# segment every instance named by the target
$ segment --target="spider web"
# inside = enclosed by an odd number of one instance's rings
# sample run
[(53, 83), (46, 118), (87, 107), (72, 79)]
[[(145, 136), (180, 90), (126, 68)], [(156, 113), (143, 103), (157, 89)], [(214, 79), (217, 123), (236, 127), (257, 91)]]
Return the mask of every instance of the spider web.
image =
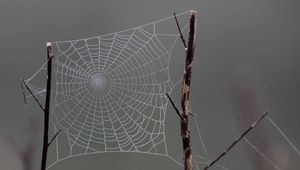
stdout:
[[(182, 81), (171, 81), (169, 70), (169, 63), (174, 45), (179, 39), (179, 35), (175, 25), (174, 17), (170, 17), (148, 24), (110, 34), (76, 40), (53, 42), (55, 83), (53, 94), (54, 98), (51, 115), (50, 136), (52, 136), (61, 129), (62, 130), (48, 150), (55, 156), (49, 158), (48, 168), (65, 159), (77, 156), (96, 153), (123, 152), (139, 153), (166, 156), (178, 164), (182, 165), (178, 159), (172, 157), (168, 151), (166, 136), (166, 110), (168, 101), (164, 93), (171, 93), (174, 87)], [(209, 154), (198, 125), (197, 117), (192, 117), (191, 126), (192, 131), (196, 131), (198, 138), (193, 138), (192, 144), (196, 143), (201, 150), (193, 150), (194, 168), (199, 170), (211, 162), (214, 157)], [(36, 97), (45, 98), (44, 82), (47, 62), (45, 62), (35, 74), (24, 82), (31, 89)], [(262, 159), (274, 169), (280, 169), (276, 162), (264, 153), (246, 137), (243, 142), (256, 152), (258, 157)], [(300, 158), (299, 150), (272, 119), (267, 119), (297, 155)], [(184, 32), (188, 26), (189, 11), (177, 15)], [(229, 170), (221, 163), (216, 165), (217, 169)], [(27, 94), (27, 98), (33, 97)]]
[[(90, 38), (66, 41), (51, 42), (53, 51), (55, 57), (53, 62), (55, 77), (54, 99), (51, 116), (51, 128), (53, 128), (53, 135), (61, 129), (62, 131), (51, 146), (55, 151), (56, 158), (52, 162), (48, 168), (60, 161), (72, 157), (87, 154), (113, 152), (133, 152), (167, 156), (172, 159), (168, 154), (165, 133), (165, 125), (167, 101), (165, 94), (171, 92), (176, 83), (170, 79), (169, 70), (169, 63), (172, 50), (179, 36), (175, 23), (174, 16), (144, 25), (122, 31)], [(45, 97), (45, 87), (35, 82), (46, 72), (46, 63), (30, 78), (24, 81), (37, 97)], [(188, 24), (189, 11), (176, 15), (180, 18), (184, 18), (182, 25), (184, 31)]]

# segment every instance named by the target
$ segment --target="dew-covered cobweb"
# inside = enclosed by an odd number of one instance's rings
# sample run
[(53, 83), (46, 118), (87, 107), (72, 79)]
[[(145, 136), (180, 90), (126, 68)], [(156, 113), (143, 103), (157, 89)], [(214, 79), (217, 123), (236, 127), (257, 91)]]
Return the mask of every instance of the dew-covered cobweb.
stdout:
[[(62, 131), (53, 142), (50, 149), (54, 150), (54, 159), (48, 161), (48, 168), (65, 159), (81, 155), (112, 152), (121, 152), (140, 153), (165, 156), (182, 166), (181, 161), (169, 154), (166, 136), (166, 114), (168, 102), (165, 94), (172, 92), (173, 88), (181, 83), (181, 75), (177, 76), (177, 81), (171, 80), (169, 68), (171, 57), (179, 57), (172, 53), (175, 43), (181, 43), (173, 16), (160, 20), (126, 30), (95, 37), (66, 41), (51, 42), (54, 55), (53, 65), (54, 69), (54, 80), (55, 84), (52, 91), (53, 100), (50, 126), (52, 135), (62, 129)], [(202, 138), (198, 124), (199, 115), (191, 117), (193, 121), (192, 130), (197, 132), (198, 137), (193, 138), (198, 141), (192, 144), (201, 147), (201, 151), (193, 150), (194, 167), (199, 170), (212, 161), (213, 156), (208, 154), (204, 139)], [(45, 90), (46, 61), (35, 74), (25, 81), (26, 85), (33, 91), (36, 97), (44, 98)], [(274, 169), (280, 169), (277, 164), (263, 153), (249, 140), (245, 139), (245, 143), (249, 145), (257, 154), (262, 159)], [(299, 151), (272, 119), (268, 117), (269, 122), (279, 132), (299, 157)], [(189, 11), (177, 15), (184, 33), (188, 31)], [(231, 169), (218, 163), (217, 169)], [(27, 94), (27, 98), (33, 97)]]
[[(122, 31), (94, 37), (68, 41), (51, 42), (55, 58), (53, 63), (55, 79), (54, 102), (51, 117), (51, 123), (56, 132), (60, 129), (67, 134), (65, 140), (69, 143), (63, 148), (69, 152), (61, 153), (59, 144), (61, 139), (59, 134), (56, 141), (57, 159), (54, 163), (67, 157), (93, 153), (116, 152), (135, 152), (168, 156), (165, 135), (165, 124), (167, 100), (165, 94), (170, 93), (176, 82), (171, 81), (169, 74), (169, 62), (173, 46), (178, 38), (178, 32), (174, 26), (174, 17), (170, 17), (161, 20)], [(26, 83), (35, 93), (44, 96), (45, 90), (33, 84), (37, 76), (45, 70), (46, 62)], [(183, 25), (184, 31), (188, 25), (188, 11), (177, 15), (186, 19)]]

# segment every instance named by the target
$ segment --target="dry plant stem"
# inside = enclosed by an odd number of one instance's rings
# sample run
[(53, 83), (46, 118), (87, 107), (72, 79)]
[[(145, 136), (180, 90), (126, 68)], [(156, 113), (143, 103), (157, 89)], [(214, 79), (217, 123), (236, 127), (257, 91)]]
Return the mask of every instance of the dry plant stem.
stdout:
[(183, 145), (184, 159), (184, 164), (185, 170), (192, 170), (192, 154), (190, 140), (190, 134), (188, 117), (189, 113), (189, 96), (191, 80), (192, 70), (192, 65), (194, 54), (194, 50), (195, 44), (194, 46), (195, 35), (196, 23), (195, 25), (196, 17), (196, 12), (191, 10), (190, 26), (188, 42), (188, 44), (186, 52), (186, 59), (184, 73), (183, 78), (183, 82), (181, 94), (181, 104), (182, 110), (181, 117), (183, 118), (181, 121), (181, 133)]
[(43, 144), (42, 159), (41, 166), (41, 170), (46, 170), (47, 157), (48, 147), (48, 138), (49, 124), (50, 106), (51, 88), (51, 81), (52, 65), (52, 61), (53, 55), (51, 45), (50, 43), (47, 43), (47, 61), (48, 59), (47, 66), (47, 78), (46, 93), (46, 97), (44, 115), (44, 123)]
[(267, 116), (269, 112), (266, 112), (260, 116), (245, 132), (230, 145), (226, 150), (222, 153), (213, 161), (202, 170), (206, 170), (212, 166), (216, 163), (224, 156), (242, 139), (255, 127), (256, 127), (256, 125), (260, 123), (263, 118)]

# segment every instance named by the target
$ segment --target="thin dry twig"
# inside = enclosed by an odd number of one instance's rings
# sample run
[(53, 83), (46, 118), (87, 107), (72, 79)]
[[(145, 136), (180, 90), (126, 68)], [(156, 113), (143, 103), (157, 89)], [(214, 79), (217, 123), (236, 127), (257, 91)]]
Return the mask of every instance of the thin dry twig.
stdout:
[(260, 116), (244, 133), (242, 133), (242, 135), (234, 141), (233, 142), (227, 149), (223, 152), (213, 161), (202, 170), (206, 170), (212, 166), (216, 163), (224, 156), (233, 148), (234, 148), (235, 145), (240, 142), (240, 140), (244, 138), (252, 129), (258, 125), (260, 121), (270, 113), (268, 112), (266, 112)]
[(171, 103), (177, 114), (181, 119), (183, 122), (183, 118), (179, 110), (176, 106), (171, 98), (167, 92), (166, 95)]
[(187, 46), (184, 38), (179, 24), (177, 17), (175, 12), (174, 11), (174, 15), (176, 22), (176, 23), (180, 36), (181, 39), (185, 50), (187, 50)]
[(56, 133), (48, 144), (48, 148), (54, 140), (59, 134), (62, 130), (61, 128), (60, 130), (56, 132)]

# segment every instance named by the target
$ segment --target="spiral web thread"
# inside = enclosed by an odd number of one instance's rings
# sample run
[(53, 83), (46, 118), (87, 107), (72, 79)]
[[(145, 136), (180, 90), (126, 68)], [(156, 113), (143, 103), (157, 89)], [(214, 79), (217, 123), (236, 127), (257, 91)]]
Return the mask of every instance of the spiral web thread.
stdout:
[[(169, 17), (164, 19), (123, 31), (95, 37), (68, 41), (52, 42), (54, 55), (55, 80), (56, 84), (53, 93), (55, 99), (52, 108), (51, 121), (52, 135), (61, 129), (63, 130), (54, 141), (50, 148), (54, 150), (54, 158), (49, 157), (49, 168), (61, 161), (72, 157), (89, 154), (115, 152), (123, 152), (140, 153), (165, 156), (182, 166), (180, 162), (168, 154), (165, 132), (166, 108), (168, 103), (165, 93), (171, 93), (175, 86), (180, 85), (180, 81), (172, 82), (169, 73), (169, 63), (174, 45), (178, 39), (179, 35), (174, 24), (174, 17)], [(198, 125), (198, 116), (193, 118), (191, 129), (197, 131), (199, 138), (193, 138), (193, 144), (201, 144), (202, 152), (193, 149), (194, 168), (199, 170), (211, 162), (213, 157), (209, 155)], [(37, 79), (46, 74), (46, 61), (35, 74), (25, 81), (26, 85), (32, 90), (35, 96), (45, 97), (45, 87), (34, 83)], [(245, 137), (244, 141), (267, 163), (274, 169), (280, 169), (273, 161)], [(296, 147), (272, 119), (268, 117), (269, 122), (295, 152), (300, 157), (299, 151)], [(185, 31), (188, 26), (189, 11), (176, 15), (182, 18), (182, 31)], [(218, 163), (215, 168), (226, 170), (230, 169)], [(27, 94), (26, 98), (33, 97)]]

